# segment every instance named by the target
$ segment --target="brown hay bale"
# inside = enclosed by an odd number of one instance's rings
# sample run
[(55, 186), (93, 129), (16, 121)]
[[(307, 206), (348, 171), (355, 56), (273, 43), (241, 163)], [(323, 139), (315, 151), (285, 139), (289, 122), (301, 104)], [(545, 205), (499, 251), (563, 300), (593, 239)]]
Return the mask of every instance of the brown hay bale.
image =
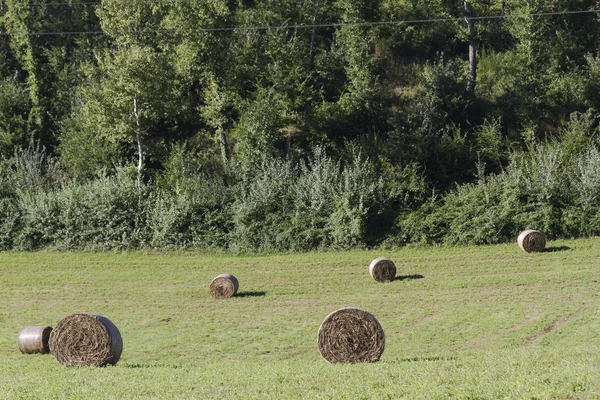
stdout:
[(540, 252), (544, 250), (546, 245), (546, 237), (543, 233), (536, 230), (530, 230), (522, 231), (518, 237), (517, 242), (520, 249), (526, 252)]
[(239, 286), (238, 280), (232, 275), (228, 274), (221, 274), (214, 278), (210, 285), (210, 293), (213, 298), (218, 299), (229, 298), (233, 296), (237, 293)]
[(383, 329), (375, 317), (367, 311), (357, 308), (342, 308), (328, 315), (319, 327), (317, 344), (321, 354), (329, 363), (347, 363), (374, 362), (378, 361), (384, 349), (385, 343), (385, 337)]
[(108, 364), (115, 365), (119, 360), (122, 350), (122, 339), (119, 331), (111, 321), (102, 316), (91, 314), (80, 313), (71, 315), (64, 318), (59, 322), (51, 333), (49, 343), (51, 352), (60, 363), (68, 367), (81, 366), (104, 366)]
[(50, 352), (48, 341), (53, 327), (47, 326), (31, 326), (29, 327), (25, 327), (21, 329), (18, 335), (18, 346), (21, 353), (28, 354), (38, 353), (45, 354)]
[(369, 270), (371, 276), (375, 281), (380, 282), (391, 281), (395, 279), (396, 273), (396, 267), (394, 263), (388, 258), (381, 257), (375, 259), (370, 263)]

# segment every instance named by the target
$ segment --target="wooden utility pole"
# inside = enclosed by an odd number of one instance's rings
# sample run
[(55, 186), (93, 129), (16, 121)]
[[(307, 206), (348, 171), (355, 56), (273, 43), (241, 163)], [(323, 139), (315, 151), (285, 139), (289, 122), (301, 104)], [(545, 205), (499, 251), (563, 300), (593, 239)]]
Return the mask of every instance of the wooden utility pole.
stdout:
[(312, 66), (313, 60), (313, 49), (316, 30), (316, 24), (318, 12), (319, 12), (320, 0), (317, 0), (315, 12), (313, 19), (313, 23), (311, 39), (310, 47), (309, 60), (309, 65)]
[(469, 70), (467, 78), (467, 84), (466, 91), (472, 93), (474, 90), (476, 82), (477, 64), (477, 57), (476, 50), (477, 44), (475, 38), (475, 33), (472, 8), (468, 1), (464, 0), (465, 15), (465, 19), (467, 24), (469, 41)]

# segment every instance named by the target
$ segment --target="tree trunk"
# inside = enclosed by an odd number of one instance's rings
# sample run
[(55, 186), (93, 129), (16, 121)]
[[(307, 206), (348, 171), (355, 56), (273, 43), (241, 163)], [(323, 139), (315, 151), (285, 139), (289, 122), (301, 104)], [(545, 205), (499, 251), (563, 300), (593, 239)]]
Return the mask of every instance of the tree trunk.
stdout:
[(227, 138), (225, 132), (221, 126), (217, 129), (217, 131), (219, 135), (219, 143), (220, 147), (223, 166), (226, 173), (228, 173), (229, 167), (229, 160), (230, 158), (229, 149), (227, 145)]
[(142, 182), (143, 162), (143, 147), (141, 131), (140, 126), (139, 115), (137, 109), (137, 100), (134, 96), (133, 103), (133, 107), (134, 107), (133, 111), (136, 123), (136, 138), (138, 150), (138, 164), (137, 168), (138, 174), (138, 187), (141, 187)]
[(469, 70), (467, 78), (467, 86), (466, 91), (472, 93), (474, 90), (476, 82), (477, 64), (477, 58), (476, 49), (477, 45), (475, 37), (472, 7), (467, 0), (464, 1), (464, 6), (466, 14), (465, 20), (466, 20), (468, 29), (469, 45)]

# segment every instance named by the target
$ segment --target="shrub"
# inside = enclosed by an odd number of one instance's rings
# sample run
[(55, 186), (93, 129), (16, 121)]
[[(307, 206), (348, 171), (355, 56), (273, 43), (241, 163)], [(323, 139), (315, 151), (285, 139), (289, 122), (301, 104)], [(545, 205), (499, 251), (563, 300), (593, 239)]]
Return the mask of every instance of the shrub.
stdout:
[(486, 244), (513, 241), (520, 231), (529, 228), (540, 230), (552, 238), (585, 236), (598, 234), (600, 217), (600, 153), (596, 147), (570, 157), (564, 157), (561, 143), (539, 145), (529, 153), (513, 154), (509, 166), (501, 173), (489, 176), (478, 183), (459, 186), (447, 194), (442, 200), (425, 204), (421, 209), (407, 217), (399, 220), (397, 224), (404, 242), (456, 244)]
[(346, 248), (364, 245), (369, 238), (368, 221), (384, 209), (389, 202), (389, 197), (385, 194), (383, 181), (377, 177), (368, 161), (357, 155), (345, 165), (327, 156), (322, 148), (317, 148), (308, 162), (295, 163), (290, 160), (263, 160), (262, 167), (251, 176), (246, 176), (238, 186), (233, 207), (233, 220), (235, 228), (232, 234), (232, 247), (241, 250), (302, 250), (331, 247)]
[(232, 206), (234, 229), (231, 236), (231, 245), (233, 249), (246, 251), (251, 250), (260, 250), (267, 251), (289, 248), (289, 218), (294, 200), (289, 189), (294, 183), (297, 176), (296, 168), (290, 160), (272, 159), (264, 159), (250, 172), (244, 173), (241, 180), (234, 189), (234, 200)]
[(20, 212), (18, 207), (15, 203), (14, 199), (7, 197), (0, 197), (0, 251), (9, 250), (13, 248), (14, 244), (14, 238), (18, 229), (20, 218)]
[(20, 192), (17, 197), (16, 202), (21, 214), (19, 226), (14, 242), (15, 248), (19, 250), (36, 250), (44, 248), (53, 244), (60, 238), (60, 234), (64, 229), (60, 217), (61, 211), (57, 196), (57, 192), (40, 191)]
[(156, 193), (154, 201), (151, 206), (148, 218), (148, 228), (151, 234), (150, 245), (155, 248), (227, 248), (229, 241), (229, 233), (232, 227), (228, 203), (224, 198), (224, 203), (209, 203), (199, 196), (195, 196), (185, 193), (176, 194), (168, 191), (161, 191)]

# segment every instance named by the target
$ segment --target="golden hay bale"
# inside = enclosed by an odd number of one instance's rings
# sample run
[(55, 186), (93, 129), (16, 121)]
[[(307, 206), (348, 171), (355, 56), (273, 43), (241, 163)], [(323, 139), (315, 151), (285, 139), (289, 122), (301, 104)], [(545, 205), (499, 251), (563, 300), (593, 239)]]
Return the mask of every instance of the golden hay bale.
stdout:
[(522, 231), (518, 237), (517, 242), (520, 249), (526, 252), (540, 252), (544, 250), (546, 245), (546, 237), (543, 233), (536, 230), (530, 230)]
[(47, 326), (31, 326), (22, 328), (18, 334), (18, 346), (20, 351), (25, 354), (40, 353), (45, 354), (50, 352), (49, 345), (49, 337), (53, 327)]
[(218, 299), (229, 298), (233, 296), (237, 293), (239, 286), (238, 280), (232, 275), (228, 274), (221, 274), (214, 278), (210, 285), (210, 293), (213, 298)]
[(115, 365), (119, 360), (122, 350), (122, 339), (119, 331), (113, 323), (105, 317), (92, 314), (81, 313), (71, 315), (64, 318), (58, 323), (51, 333), (49, 343), (51, 352), (60, 363), (68, 367), (81, 366), (104, 366), (108, 364)]
[(318, 333), (317, 345), (322, 356), (330, 363), (347, 363), (374, 362), (378, 361), (384, 349), (385, 343), (385, 337), (383, 329), (375, 317), (367, 311), (357, 308), (343, 308), (329, 314), (321, 324)]
[(375, 281), (380, 282), (391, 281), (395, 279), (396, 273), (396, 267), (394, 263), (388, 258), (381, 257), (375, 259), (370, 263), (369, 270), (371, 276)]

